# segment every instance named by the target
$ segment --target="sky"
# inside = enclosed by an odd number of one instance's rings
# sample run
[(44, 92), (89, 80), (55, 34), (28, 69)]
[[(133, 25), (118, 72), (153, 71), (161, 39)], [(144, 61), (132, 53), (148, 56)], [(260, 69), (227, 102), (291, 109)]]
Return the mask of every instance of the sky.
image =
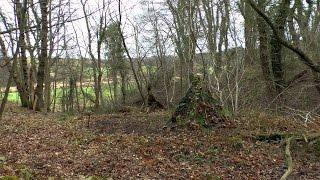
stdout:
[[(126, 41), (131, 53), (135, 56), (137, 55), (135, 42), (134, 31), (132, 24), (140, 28), (139, 33), (140, 44), (140, 48), (144, 51), (148, 51), (147, 47), (152, 42), (148, 42), (148, 39), (151, 35), (146, 32), (151, 29), (150, 24), (145, 24), (141, 22), (141, 18), (143, 14), (146, 14), (146, 6), (141, 5), (142, 0), (121, 0), (122, 12), (123, 20), (122, 24), (122, 28), (126, 38)], [(79, 48), (75, 47), (75, 35), (77, 36), (82, 48), (81, 52), (83, 56), (88, 56), (87, 52), (88, 36), (87, 32), (84, 17), (67, 25), (67, 33), (70, 40), (70, 49), (73, 49), (69, 51), (68, 50), (68, 54), (79, 54)], [(71, 11), (75, 11), (71, 18), (74, 19), (79, 17), (83, 17), (83, 12), (81, 2), (80, 0), (70, 0)], [(1, 10), (11, 17), (13, 17), (13, 5), (12, 0), (0, 0), (0, 6)], [(118, 0), (105, 0), (110, 2), (110, 10), (108, 13), (112, 19), (118, 19)], [(90, 12), (96, 11), (102, 5), (102, 0), (88, 0), (87, 3), (86, 10)], [(96, 26), (98, 21), (99, 11), (90, 16), (91, 25)], [(165, 45), (168, 45), (167, 50), (169, 50), (169, 54), (174, 52), (174, 50), (168, 43)], [(237, 16), (235, 20), (238, 22), (237, 26), (242, 25), (240, 20)], [(154, 0), (153, 3), (160, 2), (164, 0)], [(158, 4), (157, 8), (161, 8)], [(54, 0), (55, 3), (59, 0)], [(61, 0), (66, 1), (68, 0)]]
[[(132, 34), (133, 30), (129, 22), (134, 22), (143, 12), (139, 2), (142, 0), (121, 0), (123, 25), (124, 33), (128, 38), (127, 40), (130, 47), (132, 46), (133, 42)], [(83, 43), (87, 43), (87, 32), (85, 24), (85, 19), (83, 18), (73, 22), (73, 26), (76, 28), (77, 34), (80, 39)], [(12, 20), (14, 16), (13, 15), (14, 10), (13, 9), (13, 5), (12, 0), (0, 0), (0, 8), (2, 12), (3, 12)], [(75, 12), (71, 18), (73, 19), (84, 16), (83, 13), (81, 2), (80, 0), (70, 0), (71, 7)], [(102, 0), (88, 0), (86, 8), (89, 12), (94, 12), (102, 6)], [(113, 19), (118, 19), (118, 0), (105, 0), (110, 3), (110, 13)], [(67, 31), (71, 36), (75, 34), (71, 23), (69, 23)], [(97, 12), (92, 14), (90, 18), (93, 25), (94, 21), (98, 18), (95, 18), (99, 16), (99, 12)], [(2, 28), (1, 31), (5, 29)]]

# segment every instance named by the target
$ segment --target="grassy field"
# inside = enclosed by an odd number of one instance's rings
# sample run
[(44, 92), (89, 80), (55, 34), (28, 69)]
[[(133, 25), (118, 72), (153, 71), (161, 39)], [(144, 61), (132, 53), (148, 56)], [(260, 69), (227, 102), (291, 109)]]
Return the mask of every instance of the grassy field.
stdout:
[(16, 103), (20, 102), (19, 96), (18, 92), (11, 92), (10, 94), (9, 92), (8, 100), (9, 102), (13, 102)]
[[(8, 97), (8, 101), (14, 103), (20, 103), (20, 97), (18, 92), (10, 92)], [(110, 94), (113, 94), (113, 89), (108, 86), (105, 86), (101, 89), (103, 89), (103, 97), (107, 98), (107, 99), (111, 98), (112, 95)], [(56, 97), (57, 102), (61, 102), (61, 98), (63, 97), (63, 91), (66, 93), (68, 93), (68, 88), (58, 88), (56, 91)], [(83, 88), (85, 92), (87, 95), (94, 97), (95, 93), (94, 92), (94, 88), (92, 87), (85, 87)], [(131, 84), (128, 88), (128, 93), (129, 93), (135, 90), (136, 88), (132, 85)], [(83, 96), (79, 87), (78, 90), (77, 90), (80, 96), (80, 99), (83, 99)], [(53, 98), (54, 96), (54, 91), (51, 92), (52, 96)], [(120, 92), (120, 88), (119, 86), (119, 90)]]

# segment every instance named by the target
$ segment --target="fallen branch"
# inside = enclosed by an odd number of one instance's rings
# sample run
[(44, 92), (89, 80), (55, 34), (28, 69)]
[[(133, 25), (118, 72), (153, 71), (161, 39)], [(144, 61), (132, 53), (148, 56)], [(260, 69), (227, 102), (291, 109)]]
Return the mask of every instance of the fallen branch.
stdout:
[[(314, 124), (318, 126), (320, 125), (316, 123), (318, 122), (317, 121), (320, 117), (318, 114), (314, 113), (311, 111), (307, 111), (296, 109), (293, 108), (288, 106), (284, 106), (282, 111), (286, 114), (293, 118), (295, 120), (299, 123), (301, 123), (301, 119), (304, 126), (310, 123)], [(299, 120), (296, 119), (299, 118)]]
[(292, 136), (291, 138), (296, 141), (301, 142), (305, 142), (307, 143), (316, 140), (320, 138), (320, 132), (315, 132), (317, 133), (305, 134), (298, 134), (282, 133), (264, 134), (259, 134), (254, 138), (258, 141), (262, 141), (270, 143), (273, 142), (278, 142), (278, 143), (285, 139), (287, 137)]
[(290, 80), (287, 82), (287, 84), (285, 88), (287, 88), (293, 86), (293, 84), (300, 81), (308, 72), (309, 71), (305, 70), (301, 72), (296, 75)]
[[(320, 138), (320, 133), (314, 133), (312, 134), (304, 135), (304, 138), (302, 138), (306, 141), (304, 142), (311, 142)], [(299, 138), (298, 139), (299, 141)]]
[(286, 134), (275, 133), (273, 134), (261, 134), (257, 135), (256, 140), (260, 141), (269, 142), (267, 143), (275, 142), (279, 142), (283, 140), (288, 135)]
[(293, 162), (290, 150), (290, 146), (291, 140), (294, 138), (293, 137), (287, 138), (286, 142), (285, 155), (285, 156), (288, 168), (281, 178), (280, 180), (286, 180), (291, 173), (292, 173), (293, 169)]

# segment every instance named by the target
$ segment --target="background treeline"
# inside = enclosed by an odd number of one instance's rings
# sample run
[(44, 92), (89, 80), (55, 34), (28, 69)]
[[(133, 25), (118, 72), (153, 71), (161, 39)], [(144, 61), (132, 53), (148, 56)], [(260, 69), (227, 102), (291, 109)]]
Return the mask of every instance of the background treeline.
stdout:
[[(255, 0), (193, 0), (143, 1), (137, 2), (142, 12), (133, 19), (128, 16), (133, 9), (127, 9), (116, 1), (101, 0), (94, 3), (88, 0), (81, 0), (76, 7), (71, 0), (14, 0), (9, 4), (13, 7), (12, 14), (0, 9), (0, 24), (1, 69), (0, 73), (2, 110), (7, 99), (14, 100), (13, 93), (17, 93), (17, 101), (23, 106), (34, 110), (83, 112), (89, 109), (108, 111), (115, 110), (128, 105), (147, 105), (148, 98), (152, 93), (166, 108), (173, 108), (190, 86), (191, 78), (196, 75), (201, 77), (212, 94), (216, 98), (231, 112), (235, 114), (247, 109), (265, 108), (288, 111), (300, 109), (315, 113), (319, 110), (320, 79), (318, 62), (320, 55), (320, 0), (283, 0), (279, 1)], [(91, 8), (97, 4), (97, 8)], [(79, 20), (81, 25), (79, 30)]]

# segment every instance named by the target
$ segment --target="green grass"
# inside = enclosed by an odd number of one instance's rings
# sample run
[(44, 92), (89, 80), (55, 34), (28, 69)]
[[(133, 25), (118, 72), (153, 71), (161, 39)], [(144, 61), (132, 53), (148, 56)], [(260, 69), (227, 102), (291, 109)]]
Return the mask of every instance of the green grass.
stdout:
[[(8, 97), (8, 101), (11, 102), (18, 103), (20, 102), (20, 98), (18, 92), (10, 92)], [(106, 86), (102, 88), (103, 90), (103, 96), (107, 98), (111, 98), (111, 93), (113, 93), (113, 89), (107, 86), (106, 88)], [(61, 102), (61, 99), (63, 95), (63, 88), (58, 88), (56, 91), (56, 98), (57, 102)], [(89, 95), (93, 97), (94, 97), (95, 93), (94, 91), (94, 87), (83, 87), (84, 91)], [(128, 92), (129, 93), (135, 90), (136, 89), (135, 86), (133, 88), (131, 84), (127, 90)], [(77, 90), (80, 96), (80, 98), (83, 98), (80, 87), (78, 90)], [(65, 93), (68, 93), (68, 88), (65, 88)], [(54, 97), (54, 92), (52, 89), (51, 94), (52, 92), (52, 97)], [(119, 90), (120, 92), (120, 87)]]
[(16, 102), (14, 103), (19, 102), (20, 102), (20, 100), (18, 92), (10, 92), (8, 96), (8, 101), (11, 102)]

